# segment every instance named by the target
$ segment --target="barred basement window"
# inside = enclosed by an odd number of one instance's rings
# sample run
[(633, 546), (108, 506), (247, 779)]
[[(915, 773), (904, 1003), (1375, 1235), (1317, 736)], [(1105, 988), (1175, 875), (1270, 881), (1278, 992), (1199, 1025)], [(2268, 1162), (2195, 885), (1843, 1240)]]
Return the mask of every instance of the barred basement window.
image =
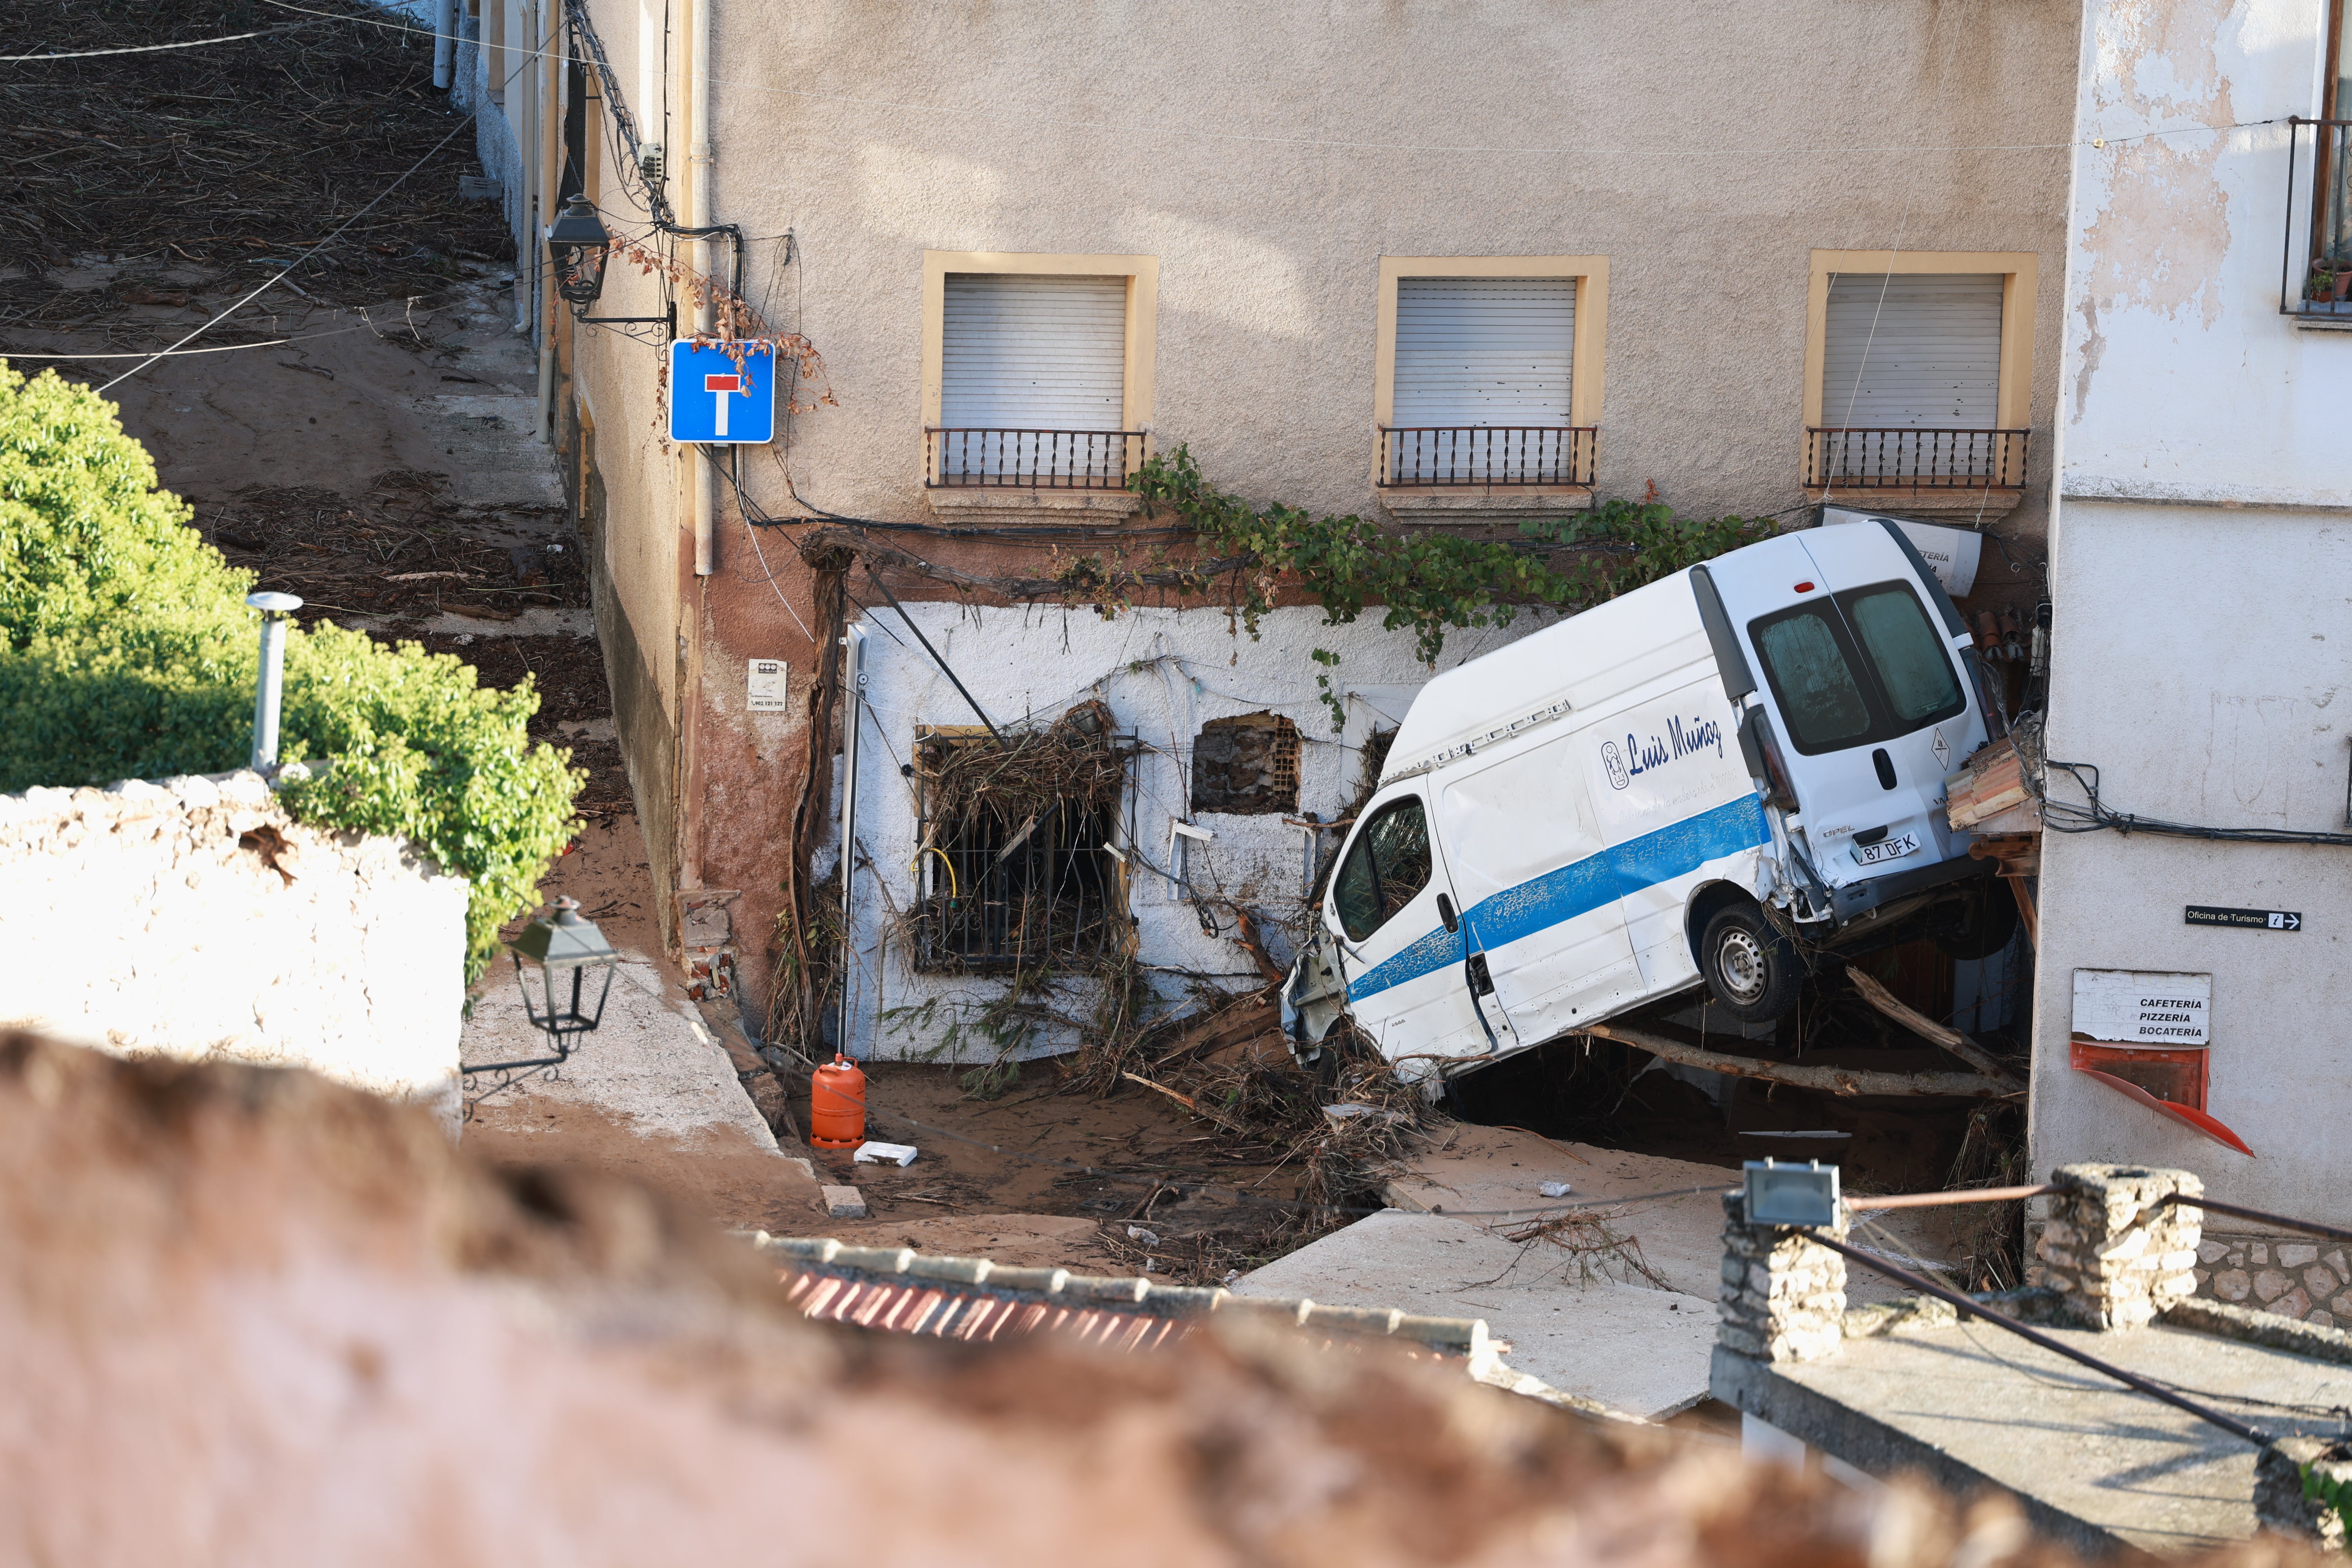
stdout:
[(1300, 740), (1296, 725), (1287, 718), (1264, 712), (1208, 721), (1197, 736), (1192, 759), (1192, 810), (1238, 815), (1287, 813), (1297, 810)]
[(1132, 934), (1123, 867), (1110, 849), (1125, 802), (1129, 755), (1112, 736), (1108, 710), (1091, 702), (1075, 710), (1050, 731), (1013, 736), (1002, 744), (984, 732), (937, 730), (918, 734), (915, 750), (922, 803), (921, 847), (917, 854), (916, 968), (932, 973), (1095, 967), (1114, 962), (1129, 948)]

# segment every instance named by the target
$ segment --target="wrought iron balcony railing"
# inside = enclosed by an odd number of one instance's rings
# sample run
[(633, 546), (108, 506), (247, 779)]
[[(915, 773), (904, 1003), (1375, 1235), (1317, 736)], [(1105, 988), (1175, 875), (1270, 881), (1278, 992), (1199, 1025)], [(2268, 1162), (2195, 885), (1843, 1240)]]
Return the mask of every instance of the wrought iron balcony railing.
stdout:
[[(2308, 120), (2290, 116), (2288, 184), (2282, 272), (2281, 312), (2299, 318), (2337, 320), (2352, 327), (2352, 120)], [(2305, 142), (2310, 145), (2310, 185), (2304, 186)]]
[(1591, 485), (1599, 432), (1595, 426), (1381, 426), (1380, 486), (1386, 488), (1433, 487), (1474, 484), (1533, 485)]
[(945, 427), (925, 427), (926, 488), (987, 486), (1063, 489), (1120, 489), (1143, 459), (1146, 434), (1140, 431)]
[(1807, 432), (1806, 482), (1807, 487), (1936, 489), (2019, 488), (2024, 484), (2029, 433), (2027, 429), (1947, 429), (1911, 427), (1810, 427)]

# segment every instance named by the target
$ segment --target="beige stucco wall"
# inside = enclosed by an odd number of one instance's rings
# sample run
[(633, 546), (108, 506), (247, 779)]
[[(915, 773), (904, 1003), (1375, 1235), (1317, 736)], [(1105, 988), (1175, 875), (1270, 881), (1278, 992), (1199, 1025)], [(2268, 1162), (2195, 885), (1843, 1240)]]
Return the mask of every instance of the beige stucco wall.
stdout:
[[(1601, 492), (1641, 496), (1647, 482), (1691, 512), (1770, 512), (1800, 503), (1806, 292), (1814, 248), (2034, 252), (2042, 259), (2034, 327), (2033, 425), (2045, 433), (2055, 390), (2056, 314), (2078, 9), (2059, 3), (1605, 6), (1507, 0), (1441, 6), (1076, 5), (1022, 0), (975, 10), (725, 0), (713, 48), (716, 214), (759, 237), (794, 231), (794, 266), (755, 246), (753, 294), (774, 319), (816, 341), (841, 404), (796, 421), (790, 453), (802, 495), (840, 512), (919, 519), (921, 286), (924, 250), (1150, 254), (1160, 258), (1154, 431), (1162, 448), (1186, 441), (1214, 479), (1254, 496), (1345, 510), (1370, 509), (1376, 287), (1382, 255), (1602, 255), (1610, 263)], [(775, 471), (759, 463), (757, 494), (780, 511), (788, 506)], [(596, 8), (609, 42), (634, 16), (608, 0)], [(2010, 520), (2038, 530), (2038, 496)]]

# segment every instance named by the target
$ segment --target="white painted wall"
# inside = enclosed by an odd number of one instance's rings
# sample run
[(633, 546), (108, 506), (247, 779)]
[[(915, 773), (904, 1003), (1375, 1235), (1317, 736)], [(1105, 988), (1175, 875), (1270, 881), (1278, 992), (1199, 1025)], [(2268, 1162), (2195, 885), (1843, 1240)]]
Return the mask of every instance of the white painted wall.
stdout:
[[(2108, 805), (2195, 825), (2344, 831), (2352, 737), (2352, 332), (2303, 330), (2279, 311), (2287, 181), (2285, 128), (2233, 124), (2317, 111), (2324, 6), (2315, 0), (2198, 0), (2157, 11), (2121, 0), (2086, 5), (2066, 296), (2058, 508), (2051, 568), (2055, 622), (2049, 755), (2099, 766)], [(2215, 1196), (2315, 1218), (2338, 1213), (2352, 1195), (2352, 1044), (2334, 1016), (2352, 984), (2352, 848), (2268, 847), (2105, 832), (2044, 836), (2032, 1136), (2034, 1169), (2081, 1160), (2137, 1161), (2199, 1170)], [(2086, 967), (2211, 973), (2214, 994), (2210, 1110), (2258, 1152), (2251, 1162), (2068, 1069), (2073, 971)], [(2294, 935), (2187, 927), (2189, 903), (2301, 910), (2307, 929)], [(2053, 795), (2080, 798), (2059, 778)]]
[[(1376, 729), (1393, 728), (1431, 671), (1414, 659), (1411, 634), (1382, 631), (1376, 621), (1326, 626), (1320, 609), (1285, 608), (1265, 616), (1255, 643), (1214, 610), (1134, 610), (1105, 622), (1089, 610), (970, 608), (938, 602), (908, 604), (908, 612), (1000, 727), (1053, 720), (1078, 702), (1099, 697), (1146, 752), (1136, 763), (1130, 820), (1137, 845), (1164, 868), (1171, 818), (1180, 816), (1216, 833), (1213, 844), (1192, 847), (1190, 878), (1277, 921), (1300, 908), (1304, 836), (1276, 816), (1190, 813), (1190, 753), (1199, 728), (1210, 719), (1268, 710), (1291, 718), (1302, 735), (1299, 808), (1330, 818), (1356, 797), (1361, 777), (1361, 747)], [(891, 610), (860, 620), (866, 632), (867, 709), (863, 712), (856, 837), (873, 869), (859, 864), (856, 913), (856, 985), (851, 1039), (857, 1054), (896, 1058), (932, 1049), (944, 1022), (893, 1034), (880, 1013), (941, 998), (942, 1006), (999, 995), (1001, 979), (916, 974), (896, 936), (884, 942), (896, 910), (911, 909), (919, 824), (912, 781), (901, 776), (918, 726), (971, 725), (978, 720)], [(1204, 935), (1192, 903), (1171, 898), (1160, 879), (1144, 871), (1131, 881), (1142, 963), (1223, 976), (1234, 987), (1258, 984), (1246, 955), (1229, 939)], [(1523, 614), (1513, 628), (1450, 635), (1440, 667), (1451, 668), (1542, 624)], [(1338, 734), (1317, 690), (1316, 647), (1340, 654), (1332, 684), (1346, 694), (1348, 725)], [(1266, 933), (1277, 962), (1288, 962), (1290, 945), (1270, 921)], [(1162, 973), (1158, 986), (1171, 1000), (1185, 994), (1182, 976)], [(988, 1059), (983, 1041), (961, 1046), (963, 1059)], [(1074, 991), (1066, 1010), (1083, 1017), (1087, 998)]]
[[(39, 788), (0, 799), (0, 1021), (118, 1055), (148, 1055), (306, 1068), (356, 1089), (433, 1106), (455, 1134), (467, 883), (419, 860), (402, 841), (302, 827), (290, 820), (257, 773), (247, 773), (80, 789)], [(272, 827), (288, 844), (274, 868), (239, 836)]]
[[(2326, 5), (2319, 0), (2191, 0), (2154, 9), (2132, 0), (2087, 0), (2083, 41), (2061, 394), (2063, 497), (2352, 507), (2352, 449), (2344, 421), (2352, 398), (2352, 331), (2304, 329), (2279, 313), (2288, 193), (2286, 126), (2231, 124), (2318, 114)], [(2302, 167), (2306, 186), (2311, 164), (2306, 132)]]

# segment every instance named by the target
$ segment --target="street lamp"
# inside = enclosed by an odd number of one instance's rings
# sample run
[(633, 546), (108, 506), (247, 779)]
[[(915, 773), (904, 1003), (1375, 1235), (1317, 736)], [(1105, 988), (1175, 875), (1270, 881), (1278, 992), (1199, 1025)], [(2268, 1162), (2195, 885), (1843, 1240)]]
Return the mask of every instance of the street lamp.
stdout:
[(586, 195), (574, 194), (545, 235), (559, 295), (568, 302), (583, 307), (593, 302), (601, 293), (612, 240)]
[[(564, 896), (553, 900), (554, 916), (536, 918), (509, 948), (531, 1025), (549, 1036), (562, 1061), (580, 1036), (598, 1028), (617, 956), (595, 923), (579, 915), (579, 900)], [(593, 1004), (583, 1011), (583, 1002), (592, 985)]]
[(581, 321), (600, 324), (665, 324), (675, 337), (676, 306), (673, 300), (661, 317), (599, 318), (587, 315), (587, 309), (601, 295), (613, 240), (586, 195), (574, 194), (545, 234), (550, 264), (559, 296), (575, 307), (574, 317)]
[[(550, 1038), (554, 1055), (465, 1067), (461, 1075), (467, 1082), (463, 1118), (470, 1121), (477, 1102), (533, 1077), (556, 1078), (583, 1035), (598, 1028), (618, 955), (593, 922), (579, 915), (579, 901), (564, 896), (553, 900), (553, 917), (539, 917), (509, 946), (530, 1022)], [(491, 1079), (488, 1088), (474, 1089), (475, 1080)]]

